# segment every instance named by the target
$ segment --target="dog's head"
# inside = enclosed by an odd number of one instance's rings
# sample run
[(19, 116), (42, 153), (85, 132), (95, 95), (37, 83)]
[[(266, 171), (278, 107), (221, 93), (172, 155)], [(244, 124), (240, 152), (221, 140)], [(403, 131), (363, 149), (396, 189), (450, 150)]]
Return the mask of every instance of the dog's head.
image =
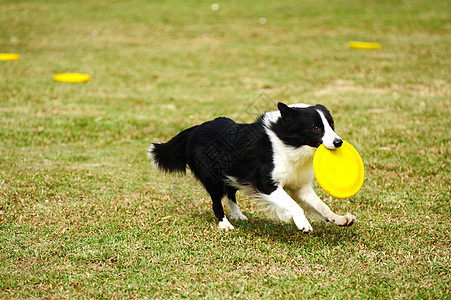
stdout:
[(274, 131), (285, 144), (296, 147), (300, 147), (305, 145), (313, 147), (317, 147), (322, 144), (329, 149), (334, 149), (338, 148), (342, 145), (343, 141), (334, 131), (334, 121), (329, 111), (322, 105), (309, 106), (302, 104), (287, 105), (279, 101), (278, 106), (280, 116), (272, 127)]

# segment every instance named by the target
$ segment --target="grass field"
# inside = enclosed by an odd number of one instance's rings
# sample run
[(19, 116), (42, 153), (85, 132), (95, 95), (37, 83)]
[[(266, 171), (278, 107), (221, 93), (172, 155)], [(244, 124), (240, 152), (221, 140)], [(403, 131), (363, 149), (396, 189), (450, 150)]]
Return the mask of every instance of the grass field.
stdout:
[[(450, 1), (415, 0), (411, 1), (221, 1), (215, 12), (208, 1), (5, 1), (0, 1), (0, 52), (18, 52), (22, 57), (16, 62), (0, 62), (0, 298), (117, 298), (308, 299), (315, 298), (450, 299), (450, 243), (451, 17)], [(222, 115), (251, 122), (256, 110), (274, 109), (270, 101), (321, 103), (327, 106), (335, 117), (337, 133), (356, 147), (364, 159), (366, 174), (364, 186), (356, 196), (343, 200), (330, 198), (317, 186), (318, 193), (336, 213), (350, 212), (357, 216), (357, 224), (350, 228), (339, 228), (318, 222), (313, 223), (314, 232), (307, 236), (298, 232), (293, 224), (281, 224), (270, 221), (241, 193), (238, 202), (250, 221), (234, 223), (236, 230), (229, 232), (218, 231), (208, 195), (192, 176), (164, 175), (152, 169), (145, 152), (152, 141), (165, 141), (185, 128)], [(85, 72), (93, 77), (87, 84), (53, 83), (52, 75), (62, 72)], [(347, 42), (354, 40), (381, 42), (383, 49), (370, 51), (348, 49)]]

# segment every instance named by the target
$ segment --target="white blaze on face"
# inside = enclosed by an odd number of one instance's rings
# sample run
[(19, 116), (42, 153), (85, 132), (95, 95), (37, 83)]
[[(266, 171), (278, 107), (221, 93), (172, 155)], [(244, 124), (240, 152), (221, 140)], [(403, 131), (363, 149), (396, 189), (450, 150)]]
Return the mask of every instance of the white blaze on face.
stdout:
[[(329, 149), (333, 149), (338, 148), (334, 145), (334, 141), (336, 143), (342, 141), (342, 140), (334, 131), (331, 127), (323, 113), (319, 110), (317, 110), (322, 120), (324, 127), (324, 134), (322, 140), (323, 145), (327, 148)], [(338, 144), (341, 146), (341, 143)]]

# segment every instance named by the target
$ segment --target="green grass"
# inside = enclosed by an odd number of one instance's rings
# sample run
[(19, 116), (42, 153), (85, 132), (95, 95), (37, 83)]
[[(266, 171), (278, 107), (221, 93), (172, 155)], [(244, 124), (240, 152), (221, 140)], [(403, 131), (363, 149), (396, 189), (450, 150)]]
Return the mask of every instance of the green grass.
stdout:
[[(449, 1), (294, 1), (221, 1), (219, 11), (212, 11), (208, 1), (0, 1), (0, 52), (20, 52), (20, 61), (0, 63), (0, 298), (267, 298), (271, 299), (350, 298), (450, 298), (450, 170), (451, 86), (449, 50), (451, 46), (451, 6)], [(363, 189), (355, 196), (346, 200), (332, 199), (316, 186), (317, 193), (338, 213), (351, 212), (357, 216), (357, 225), (347, 229), (315, 222), (313, 235), (303, 236), (293, 225), (270, 222), (245, 195), (239, 194), (239, 203), (250, 222), (237, 222), (235, 232), (217, 231), (208, 195), (191, 176), (163, 175), (152, 169), (145, 153), (151, 142), (167, 140), (182, 129), (222, 115), (251, 122), (248, 110), (254, 101), (268, 98), (274, 101), (322, 103), (334, 114), (338, 134), (356, 146), (364, 160), (367, 175)], [(87, 72), (93, 77), (87, 84), (64, 84), (51, 81), (56, 72)], [(347, 42), (353, 40), (381, 42), (381, 50), (361, 51), (348, 49)], [(260, 17), (266, 18), (267, 24), (259, 24)]]

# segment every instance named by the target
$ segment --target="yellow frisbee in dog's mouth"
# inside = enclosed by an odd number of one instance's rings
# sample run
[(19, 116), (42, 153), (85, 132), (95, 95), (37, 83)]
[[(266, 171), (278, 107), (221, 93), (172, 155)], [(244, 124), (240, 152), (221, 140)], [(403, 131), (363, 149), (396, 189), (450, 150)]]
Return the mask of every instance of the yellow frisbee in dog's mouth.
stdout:
[(61, 73), (53, 75), (53, 79), (54, 81), (63, 82), (75, 83), (82, 82), (86, 82), (90, 80), (90, 75), (81, 73)]
[(324, 145), (320, 145), (314, 154), (313, 163), (313, 168), (316, 179), (321, 188), (330, 195), (337, 198), (347, 198), (353, 196), (359, 191), (363, 184), (364, 178), (364, 167), (363, 162), (357, 150), (352, 145), (345, 141), (343, 141), (342, 147), (332, 150), (327, 149)]
[(20, 57), (20, 55), (16, 53), (0, 53), (0, 61), (11, 61), (18, 60)]

